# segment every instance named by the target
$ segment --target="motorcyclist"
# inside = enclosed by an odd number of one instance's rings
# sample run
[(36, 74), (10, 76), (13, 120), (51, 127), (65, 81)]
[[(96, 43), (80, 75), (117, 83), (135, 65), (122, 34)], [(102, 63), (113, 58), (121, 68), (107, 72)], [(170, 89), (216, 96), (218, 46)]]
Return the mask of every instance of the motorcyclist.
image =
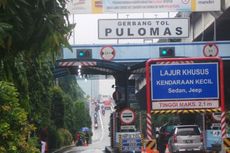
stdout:
[(104, 116), (105, 114), (105, 107), (103, 106), (101, 107), (102, 113)]
[(95, 108), (95, 110), (97, 113), (100, 108), (99, 104), (97, 104)]
[(82, 146), (83, 144), (83, 138), (80, 132), (79, 131), (76, 135), (76, 146)]
[(96, 119), (94, 122), (94, 128), (97, 129), (98, 127), (98, 123)]
[(94, 114), (94, 120), (97, 120), (98, 115), (96, 111)]

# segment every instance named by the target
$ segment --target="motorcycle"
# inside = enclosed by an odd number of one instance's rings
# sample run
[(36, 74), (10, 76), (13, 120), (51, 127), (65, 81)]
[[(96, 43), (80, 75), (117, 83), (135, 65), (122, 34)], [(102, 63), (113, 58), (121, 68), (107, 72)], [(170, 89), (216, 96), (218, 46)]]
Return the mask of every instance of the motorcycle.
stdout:
[(105, 115), (105, 109), (102, 109), (102, 114)]
[(96, 129), (98, 128), (98, 124), (96, 122), (94, 125), (95, 130)]
[(76, 145), (77, 146), (83, 146), (83, 143), (84, 141), (82, 137), (79, 137), (81, 138), (77, 140)]

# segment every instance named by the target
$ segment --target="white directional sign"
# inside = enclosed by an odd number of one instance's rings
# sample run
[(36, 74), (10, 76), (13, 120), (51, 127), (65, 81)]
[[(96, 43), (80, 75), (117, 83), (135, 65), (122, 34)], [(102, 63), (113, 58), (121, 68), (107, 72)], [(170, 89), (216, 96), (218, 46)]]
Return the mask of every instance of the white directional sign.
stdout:
[(120, 144), (119, 147), (120, 152), (128, 153), (133, 152), (141, 152), (142, 141), (141, 132), (116, 132), (117, 136), (116, 135), (117, 141), (116, 139), (117, 144)]
[(99, 34), (99, 39), (135, 39), (154, 38), (184, 38), (189, 36), (189, 19), (187, 18), (159, 18), (157, 19), (104, 19), (98, 20)]

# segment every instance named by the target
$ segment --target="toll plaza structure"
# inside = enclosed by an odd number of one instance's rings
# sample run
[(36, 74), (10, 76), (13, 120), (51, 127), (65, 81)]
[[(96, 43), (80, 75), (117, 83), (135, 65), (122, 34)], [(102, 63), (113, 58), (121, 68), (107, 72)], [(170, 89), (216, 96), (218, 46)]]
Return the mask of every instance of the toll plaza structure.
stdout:
[[(116, 141), (118, 137), (115, 132), (119, 132), (120, 120), (118, 117), (123, 108), (132, 107), (134, 104), (139, 106), (140, 110), (146, 110), (147, 112), (146, 122), (147, 130), (146, 138), (149, 142), (153, 140), (153, 126), (151, 122), (152, 116), (167, 113), (205, 113), (220, 112), (224, 108), (228, 110), (228, 103), (223, 103), (230, 99), (228, 92), (230, 86), (229, 73), (227, 70), (230, 66), (229, 60), (230, 54), (228, 50), (230, 43), (229, 41), (215, 42), (174, 43), (146, 44), (105, 45), (86, 45), (72, 46), (72, 50), (63, 47), (63, 55), (62, 59), (57, 60), (54, 72), (54, 76), (58, 78), (67, 75), (79, 75), (79, 69), (82, 76), (88, 77), (92, 75), (103, 75), (108, 77), (113, 76), (115, 79), (116, 93), (120, 96), (115, 96), (116, 107), (115, 108), (116, 112), (111, 115), (111, 147), (117, 147)], [(147, 77), (150, 73), (150, 69), (146, 70), (146, 64), (149, 60), (154, 59), (154, 61), (161, 62), (157, 67), (155, 64), (153, 71), (155, 71), (162, 75), (171, 74), (171, 75), (182, 74), (183, 68), (186, 67), (193, 69), (199, 69), (207, 64), (207, 69), (195, 73), (210, 73), (209, 78), (197, 78), (198, 80), (191, 90), (193, 92), (184, 94), (188, 89), (181, 90), (179, 89), (170, 89), (170, 93), (176, 93), (175, 97), (171, 97), (167, 94), (163, 95), (168, 97), (157, 97), (152, 93), (148, 93), (152, 81), (148, 81)], [(167, 65), (169, 69), (163, 73), (160, 69)], [(189, 102), (191, 103), (183, 102), (180, 103), (176, 102), (178, 98)], [(170, 65), (178, 67), (178, 71), (172, 70)], [(209, 84), (212, 88), (207, 86), (203, 89), (202, 84)], [(158, 82), (158, 85), (164, 86), (165, 82)], [(203, 92), (208, 89), (212, 89), (212, 92)], [(171, 108), (170, 105), (174, 105), (175, 110)], [(223, 132), (222, 136), (224, 136), (224, 132), (225, 126), (223, 126)], [(194, 107), (191, 105), (199, 105), (200, 102), (200, 106)], [(201, 99), (195, 99), (196, 95)], [(157, 102), (149, 102), (154, 99)], [(200, 62), (201, 58), (205, 62)], [(163, 94), (156, 93), (156, 95), (161, 95)], [(172, 82), (178, 82), (176, 79)], [(196, 85), (202, 85), (197, 88)], [(191, 80), (189, 84), (193, 84)], [(219, 84), (221, 80), (223, 84)], [(188, 105), (188, 109), (184, 108)], [(132, 128), (131, 124), (128, 128)], [(196, 79), (196, 77), (189, 80)], [(223, 125), (225, 121), (223, 118)], [(210, 70), (216, 70), (214, 72)], [(222, 73), (220, 75), (220, 69)], [(178, 81), (182, 84), (182, 81)], [(152, 98), (150, 100), (146, 98)], [(174, 101), (171, 103), (168, 101)]]

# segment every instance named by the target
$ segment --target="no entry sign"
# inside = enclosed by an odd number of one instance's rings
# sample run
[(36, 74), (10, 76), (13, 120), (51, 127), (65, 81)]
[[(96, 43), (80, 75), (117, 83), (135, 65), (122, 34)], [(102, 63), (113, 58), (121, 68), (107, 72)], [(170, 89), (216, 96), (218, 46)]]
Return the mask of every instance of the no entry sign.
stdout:
[(123, 125), (124, 124), (130, 124), (134, 122), (135, 118), (135, 113), (132, 109), (128, 108), (123, 109), (120, 113), (120, 119)]
[(113, 47), (111, 46), (106, 46), (102, 48), (100, 54), (102, 58), (102, 59), (107, 60), (112, 60), (115, 56), (115, 51)]

